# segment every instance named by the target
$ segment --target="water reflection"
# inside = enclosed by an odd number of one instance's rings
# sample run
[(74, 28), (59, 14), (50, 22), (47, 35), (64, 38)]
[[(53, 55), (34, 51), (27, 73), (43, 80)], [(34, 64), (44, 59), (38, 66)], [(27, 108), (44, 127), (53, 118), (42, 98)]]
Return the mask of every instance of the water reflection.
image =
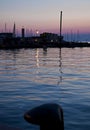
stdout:
[(43, 55), (46, 56), (47, 54), (47, 48), (43, 48)]
[[(4, 51), (2, 56), (0, 60), (1, 60), (1, 66), (3, 66), (4, 67), (0, 67), (0, 69), (3, 69), (3, 74), (6, 74), (14, 76), (17, 75), (22, 77), (23, 75), (24, 79), (26, 79), (25, 77), (29, 76), (31, 80), (34, 81), (45, 83), (47, 83), (44, 81), (48, 80), (50, 83), (51, 84), (56, 83), (56, 85), (60, 85), (58, 84), (62, 83), (62, 50), (60, 49), (54, 49), (53, 53), (52, 54), (51, 49), (44, 48), (42, 49), (33, 49), (35, 50), (30, 49), (24, 50), (25, 49), (17, 50), (13, 50)], [(41, 76), (42, 74), (43, 76), (42, 81), (40, 80)], [(24, 76), (25, 75), (27, 76)]]
[(39, 68), (40, 67), (39, 62), (39, 49), (36, 49), (36, 57), (35, 55), (36, 59), (36, 66)]
[(62, 72), (63, 74), (62, 69), (62, 51), (60, 47), (59, 52), (59, 71), (60, 75), (59, 77), (58, 86), (61, 82), (62, 84)]
[[(36, 49), (35, 52), (36, 53), (35, 56), (37, 69), (36, 70), (36, 76), (38, 80), (40, 75), (40, 74), (44, 74), (44, 78), (42, 80), (43, 83), (43, 80), (47, 79), (50, 80), (52, 79), (55, 83), (56, 81), (56, 83), (58, 86), (61, 82), (62, 84), (62, 52), (61, 48), (59, 49), (58, 50), (58, 51), (53, 54), (52, 55), (49, 49), (47, 51), (47, 48), (42, 48), (44, 49)], [(50, 78), (53, 76), (54, 73), (56, 76), (56, 70), (58, 70), (57, 73), (57, 78), (52, 78), (54, 79)], [(55, 69), (54, 69), (50, 71), (51, 68), (54, 67), (55, 65)], [(52, 64), (53, 61), (55, 64)], [(48, 52), (48, 56), (47, 54)]]
[(69, 130), (71, 129), (76, 130), (82, 130), (89, 129), (90, 127), (90, 122), (89, 124), (90, 118), (90, 73), (90, 48), (82, 48), (82, 50), (79, 48), (72, 49), (68, 48), (60, 48), (62, 49), (54, 48), (50, 48), (46, 49), (28, 49), (12, 50), (14, 51), (9, 50), (1, 51), (0, 49), (0, 123), (5, 123), (11, 125), (17, 126), (26, 130), (30, 129), (34, 130), (34, 128), (29, 125), (25, 124), (25, 122), (22, 117), (22, 115), (28, 108), (32, 108), (38, 105), (38, 104), (45, 103), (51, 101), (58, 102), (62, 105), (64, 112), (65, 125), (65, 129)]
[(16, 67), (16, 60), (17, 58), (16, 54), (17, 56), (17, 51), (13, 50), (14, 51), (6, 50), (7, 51), (2, 51), (2, 57), (0, 57), (1, 64), (2, 68), (1, 66), (0, 69), (3, 69), (5, 71), (3, 72), (10, 73), (8, 72), (12, 70), (12, 74), (14, 69), (15, 71), (16, 69), (15, 65)]

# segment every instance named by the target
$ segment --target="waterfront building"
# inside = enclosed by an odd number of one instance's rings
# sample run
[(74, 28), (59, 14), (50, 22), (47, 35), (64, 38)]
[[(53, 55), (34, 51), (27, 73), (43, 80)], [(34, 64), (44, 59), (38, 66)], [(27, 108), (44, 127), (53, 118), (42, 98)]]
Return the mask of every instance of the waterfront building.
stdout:
[(57, 34), (45, 32), (41, 34), (40, 35), (40, 36), (43, 40), (45, 42), (59, 42), (59, 36)]
[(13, 33), (7, 33), (9, 32), (5, 33), (7, 32), (3, 33), (0, 33), (0, 39), (11, 38), (13, 37)]

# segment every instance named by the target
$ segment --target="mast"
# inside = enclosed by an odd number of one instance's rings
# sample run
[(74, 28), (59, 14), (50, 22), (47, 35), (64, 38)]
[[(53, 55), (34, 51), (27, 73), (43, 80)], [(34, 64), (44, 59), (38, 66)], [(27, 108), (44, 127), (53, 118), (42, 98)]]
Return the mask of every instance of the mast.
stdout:
[(16, 35), (16, 26), (14, 22), (13, 31), (13, 37), (17, 36)]
[(60, 13), (60, 38), (61, 40), (62, 32), (62, 10)]
[(7, 30), (7, 26), (5, 22), (5, 34)]

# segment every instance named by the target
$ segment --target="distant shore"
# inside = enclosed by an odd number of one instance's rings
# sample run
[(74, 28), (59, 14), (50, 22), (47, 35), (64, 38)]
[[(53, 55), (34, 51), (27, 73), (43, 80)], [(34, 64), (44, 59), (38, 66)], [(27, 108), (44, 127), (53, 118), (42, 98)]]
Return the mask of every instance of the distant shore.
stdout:
[(62, 48), (64, 47), (68, 48), (83, 47), (90, 47), (90, 43), (86, 42), (73, 42), (65, 41), (63, 38), (63, 36), (59, 36), (56, 34), (45, 32), (41, 34), (40, 35), (40, 36), (25, 37), (22, 32), (22, 37), (17, 37), (13, 36), (13, 33), (0, 33), (0, 49), (13, 49), (28, 48), (49, 48), (47, 47), (52, 48), (57, 48), (55, 47), (60, 48), (60, 47)]
[(90, 44), (87, 42), (64, 42), (64, 41), (60, 43), (54, 42), (53, 43), (49, 42), (39, 42), (41, 43), (37, 42), (30, 42), (26, 40), (22, 41), (18, 41), (17, 39), (16, 41), (10, 40), (12, 41), (8, 40), (10, 41), (6, 41), (1, 44), (0, 45), (0, 49), (14, 49), (29, 48), (68, 48), (83, 47), (90, 47)]

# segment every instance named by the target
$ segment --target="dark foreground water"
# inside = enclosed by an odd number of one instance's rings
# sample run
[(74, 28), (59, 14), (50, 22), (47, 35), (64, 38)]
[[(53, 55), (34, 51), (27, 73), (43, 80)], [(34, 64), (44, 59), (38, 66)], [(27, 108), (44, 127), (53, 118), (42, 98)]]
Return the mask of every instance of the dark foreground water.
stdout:
[(24, 113), (28, 110), (36, 106), (46, 103), (52, 102), (57, 103), (61, 105), (64, 111), (64, 120), (65, 130), (90, 130), (90, 48), (78, 48), (72, 49), (64, 48), (61, 50), (57, 48), (53, 49), (32, 49), (10, 50), (0, 50), (0, 124), (5, 124), (11, 126), (18, 127), (24, 130), (37, 130), (40, 128), (37, 126), (31, 125), (26, 122), (23, 117)]

